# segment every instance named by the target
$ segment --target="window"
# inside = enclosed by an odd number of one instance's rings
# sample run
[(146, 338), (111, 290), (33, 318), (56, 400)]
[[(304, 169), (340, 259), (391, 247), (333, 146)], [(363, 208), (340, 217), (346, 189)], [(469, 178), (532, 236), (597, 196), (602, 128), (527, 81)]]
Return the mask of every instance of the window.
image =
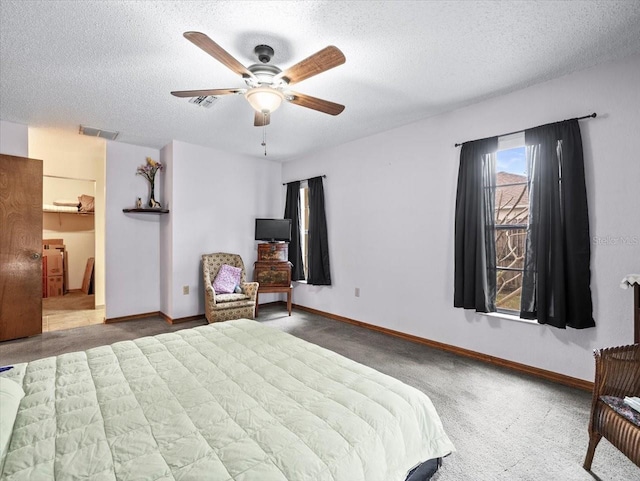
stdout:
[(593, 319), (590, 283), (590, 247), (588, 213), (582, 143), (578, 118), (544, 125), (525, 130), (523, 134), (496, 136), (463, 143), (461, 149), (455, 212), (454, 307), (486, 312), (505, 311), (519, 313), (520, 318), (533, 320), (559, 328), (571, 327), (581, 329), (596, 326)]
[(300, 185), (300, 229), (301, 247), (305, 280), (308, 278), (308, 272), (309, 258), (308, 254), (309, 238), (309, 190), (307, 181), (303, 181)]
[(292, 233), (292, 241), (289, 247), (289, 259), (293, 266), (292, 271), (292, 280), (306, 280), (309, 285), (331, 285), (328, 238), (324, 196), (323, 177), (317, 176), (304, 181), (296, 181), (288, 183), (285, 207), (285, 218), (291, 218), (296, 231)]
[(498, 312), (519, 313), (521, 308), (522, 285), (529, 213), (528, 178), (524, 140), (524, 132), (498, 138), (498, 150), (496, 154), (495, 221), (496, 271), (496, 286), (495, 305)]

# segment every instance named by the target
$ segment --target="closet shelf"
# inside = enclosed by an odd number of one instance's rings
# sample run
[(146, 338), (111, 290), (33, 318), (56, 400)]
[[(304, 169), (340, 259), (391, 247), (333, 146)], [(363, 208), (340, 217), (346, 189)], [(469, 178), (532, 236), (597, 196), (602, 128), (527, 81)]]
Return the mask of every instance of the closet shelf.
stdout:
[(169, 209), (147, 208), (124, 208), (123, 211), (125, 213), (144, 213), (161, 214), (165, 214), (169, 213)]
[(68, 214), (78, 216), (95, 216), (94, 212), (80, 212), (76, 211), (76, 212), (67, 211), (63, 211), (53, 210), (43, 209), (43, 213), (60, 214)]

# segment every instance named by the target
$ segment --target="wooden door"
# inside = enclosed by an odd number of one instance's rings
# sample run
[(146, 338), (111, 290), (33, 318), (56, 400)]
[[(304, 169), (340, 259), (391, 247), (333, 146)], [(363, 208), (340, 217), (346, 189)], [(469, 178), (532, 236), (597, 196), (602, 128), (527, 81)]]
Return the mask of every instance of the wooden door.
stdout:
[(42, 216), (43, 166), (42, 161), (0, 154), (0, 341), (14, 339), (42, 333)]

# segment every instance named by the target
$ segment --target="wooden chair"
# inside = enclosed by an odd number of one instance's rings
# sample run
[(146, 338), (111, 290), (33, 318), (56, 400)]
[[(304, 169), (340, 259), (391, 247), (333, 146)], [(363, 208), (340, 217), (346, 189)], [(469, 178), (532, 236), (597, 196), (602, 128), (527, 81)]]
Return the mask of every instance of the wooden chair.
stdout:
[(624, 396), (640, 397), (640, 344), (632, 345), (602, 349), (594, 351), (596, 369), (591, 414), (589, 425), (589, 445), (583, 467), (590, 472), (596, 446), (603, 436), (638, 466), (640, 466), (640, 415), (623, 404)]

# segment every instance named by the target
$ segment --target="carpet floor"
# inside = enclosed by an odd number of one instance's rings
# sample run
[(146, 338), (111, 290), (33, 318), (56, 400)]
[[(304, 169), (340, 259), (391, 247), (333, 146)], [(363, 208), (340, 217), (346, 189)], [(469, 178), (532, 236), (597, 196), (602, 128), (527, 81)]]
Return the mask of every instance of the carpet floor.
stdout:
[[(432, 400), (457, 451), (445, 459), (442, 468), (434, 477), (433, 481), (556, 480), (563, 481), (598, 480), (605, 481), (640, 480), (640, 469), (603, 439), (596, 450), (591, 474), (581, 468), (588, 443), (587, 430), (591, 399), (590, 393), (549, 382), (366, 329), (295, 310), (290, 318), (281, 306), (261, 306), (258, 321), (324, 347), (396, 378), (426, 393)], [(158, 317), (112, 324), (103, 324), (47, 333), (31, 338), (0, 343), (0, 366), (91, 348), (120, 341), (188, 328), (207, 323), (204, 319), (171, 326)]]

